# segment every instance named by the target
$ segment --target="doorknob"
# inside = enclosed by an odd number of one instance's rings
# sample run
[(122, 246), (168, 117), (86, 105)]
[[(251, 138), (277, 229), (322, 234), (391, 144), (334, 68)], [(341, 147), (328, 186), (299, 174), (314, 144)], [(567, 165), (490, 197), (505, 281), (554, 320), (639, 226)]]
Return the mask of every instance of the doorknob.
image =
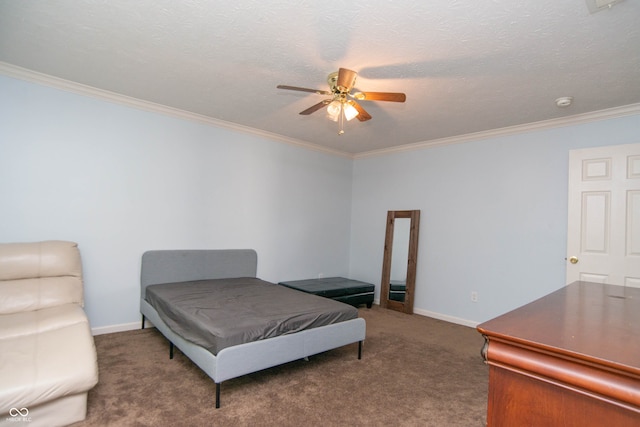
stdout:
[(569, 261), (573, 264), (574, 264), (578, 263), (579, 259), (575, 256), (573, 256), (569, 258)]

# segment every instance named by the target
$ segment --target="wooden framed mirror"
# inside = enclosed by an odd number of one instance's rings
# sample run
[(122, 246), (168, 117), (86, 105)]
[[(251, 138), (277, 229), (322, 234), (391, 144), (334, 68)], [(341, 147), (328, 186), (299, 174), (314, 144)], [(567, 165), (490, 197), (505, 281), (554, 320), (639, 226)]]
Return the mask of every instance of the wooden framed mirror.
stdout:
[(416, 274), (420, 210), (405, 210), (401, 211), (388, 211), (387, 218), (381, 285), (380, 303), (381, 307), (396, 310), (409, 314), (413, 314), (413, 306)]

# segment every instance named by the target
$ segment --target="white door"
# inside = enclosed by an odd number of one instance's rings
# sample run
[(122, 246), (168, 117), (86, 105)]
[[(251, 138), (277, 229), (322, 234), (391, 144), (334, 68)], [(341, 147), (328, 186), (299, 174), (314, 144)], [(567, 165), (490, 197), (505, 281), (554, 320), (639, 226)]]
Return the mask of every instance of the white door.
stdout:
[(567, 259), (567, 284), (579, 280), (635, 287), (640, 287), (640, 144), (631, 144), (570, 151)]

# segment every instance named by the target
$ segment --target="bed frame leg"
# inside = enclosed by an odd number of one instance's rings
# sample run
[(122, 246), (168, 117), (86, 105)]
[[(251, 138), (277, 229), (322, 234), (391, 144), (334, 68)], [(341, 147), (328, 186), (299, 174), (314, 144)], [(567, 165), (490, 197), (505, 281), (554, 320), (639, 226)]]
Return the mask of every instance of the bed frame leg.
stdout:
[(141, 329), (145, 329), (145, 320), (146, 320), (144, 315), (142, 315), (142, 320)]
[(174, 344), (171, 342), (169, 342), (169, 351), (170, 359), (173, 359), (174, 355)]
[(358, 357), (359, 361), (361, 359), (362, 351), (362, 346), (363, 342), (361, 341), (359, 341), (358, 346)]
[(216, 409), (220, 408), (220, 391), (221, 383), (216, 383), (216, 390), (215, 405)]

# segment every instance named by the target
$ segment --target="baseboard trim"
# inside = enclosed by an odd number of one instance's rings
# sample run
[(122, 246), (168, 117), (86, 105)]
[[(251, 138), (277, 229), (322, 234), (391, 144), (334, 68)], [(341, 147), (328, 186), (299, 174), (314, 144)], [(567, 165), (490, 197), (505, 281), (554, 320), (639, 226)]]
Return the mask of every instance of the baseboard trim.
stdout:
[[(122, 324), (100, 327), (92, 328), (92, 335), (94, 336), (113, 333), (129, 331), (134, 330), (141, 329), (141, 321), (139, 322), (134, 322)], [(154, 327), (154, 325), (147, 320), (145, 324), (145, 328)]]
[[(476, 328), (480, 322), (464, 319), (435, 312), (430, 311), (417, 308), (414, 307), (413, 313), (419, 315), (436, 319), (473, 328)], [(373, 304), (380, 305), (380, 299), (375, 299)]]
[(443, 314), (426, 310), (418, 309), (414, 308), (414, 314), (418, 314), (424, 316), (433, 318), (451, 323), (457, 324), (473, 328), (476, 328), (479, 322), (469, 320)]
[[(469, 320), (443, 314), (426, 310), (418, 309), (414, 308), (414, 313), (422, 316), (429, 317), (448, 322), (474, 328), (480, 323), (478, 322)], [(127, 331), (136, 330), (141, 328), (141, 321), (101, 327), (92, 328), (92, 332), (93, 336)], [(144, 328), (150, 328), (155, 327), (151, 322), (147, 320)], [(377, 305), (379, 305), (379, 299), (373, 302)]]

